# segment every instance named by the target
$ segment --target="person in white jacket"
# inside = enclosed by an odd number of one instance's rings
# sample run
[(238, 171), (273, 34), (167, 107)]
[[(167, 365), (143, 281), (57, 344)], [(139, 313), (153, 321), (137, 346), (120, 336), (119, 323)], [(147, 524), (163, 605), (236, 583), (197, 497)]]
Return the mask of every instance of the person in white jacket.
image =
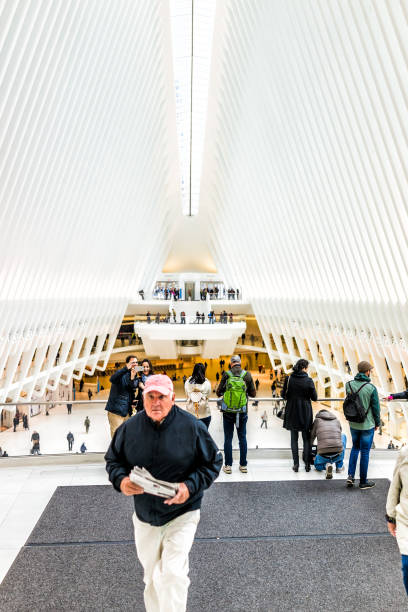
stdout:
[(402, 557), (402, 568), (404, 585), (408, 596), (408, 447), (404, 447), (399, 453), (394, 472), (393, 477), (388, 494), (386, 506), (386, 515), (388, 530), (397, 539), (397, 543)]
[(208, 399), (211, 392), (211, 383), (205, 376), (205, 366), (201, 363), (196, 363), (193, 370), (192, 376), (185, 381), (185, 390), (187, 398), (186, 409), (189, 412), (204, 423), (208, 430), (211, 419), (211, 413)]

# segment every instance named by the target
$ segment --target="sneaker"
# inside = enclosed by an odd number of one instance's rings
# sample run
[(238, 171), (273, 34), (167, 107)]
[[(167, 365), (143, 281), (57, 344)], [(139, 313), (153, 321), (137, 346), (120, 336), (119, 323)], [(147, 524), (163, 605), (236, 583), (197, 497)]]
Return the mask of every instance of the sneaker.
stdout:
[(340, 473), (344, 472), (344, 468), (345, 470), (344, 466), (342, 467), (336, 467), (336, 473)]
[(362, 489), (368, 489), (373, 488), (376, 484), (375, 482), (371, 481), (366, 481), (365, 483), (361, 483), (360, 481), (359, 488)]
[(247, 467), (248, 466), (241, 466), (240, 464), (239, 469), (242, 473), (246, 473), (248, 472)]
[(232, 472), (231, 466), (225, 465), (223, 467), (223, 471), (227, 474), (231, 474)]
[(346, 483), (346, 485), (348, 488), (352, 488), (354, 486), (355, 478), (350, 475), (348, 475)]
[(333, 468), (332, 464), (327, 464), (326, 467), (326, 479), (332, 479), (333, 477)]

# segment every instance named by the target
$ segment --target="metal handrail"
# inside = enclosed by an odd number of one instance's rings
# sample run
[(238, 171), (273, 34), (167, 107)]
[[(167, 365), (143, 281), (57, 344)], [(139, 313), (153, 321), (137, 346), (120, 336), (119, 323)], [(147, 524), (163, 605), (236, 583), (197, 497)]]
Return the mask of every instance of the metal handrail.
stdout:
[[(107, 404), (108, 398), (103, 400), (64, 400), (42, 401), (37, 401), (33, 400), (28, 402), (14, 402), (0, 403), (0, 407), (5, 406), (19, 406), (42, 405), (72, 404)], [(248, 398), (249, 401), (268, 402), (272, 401), (277, 402), (285, 401), (284, 398), (278, 397), (261, 398), (256, 397), (252, 398)], [(315, 401), (320, 403), (327, 402), (343, 402), (345, 398), (319, 398)], [(183, 402), (187, 401), (187, 398), (176, 398), (174, 402)], [(216, 402), (221, 398), (208, 398), (208, 402)], [(391, 400), (389, 401), (402, 402), (406, 402), (407, 400)], [(380, 402), (386, 399), (384, 398), (380, 398)]]

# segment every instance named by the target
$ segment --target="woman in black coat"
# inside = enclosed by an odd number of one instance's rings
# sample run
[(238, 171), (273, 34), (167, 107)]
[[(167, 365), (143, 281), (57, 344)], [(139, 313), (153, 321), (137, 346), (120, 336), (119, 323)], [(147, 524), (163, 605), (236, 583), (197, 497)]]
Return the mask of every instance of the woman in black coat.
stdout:
[(287, 400), (284, 418), (283, 427), (291, 431), (291, 447), (294, 465), (292, 469), (298, 473), (299, 465), (298, 435), (301, 431), (303, 440), (303, 457), (306, 471), (310, 471), (310, 455), (311, 451), (310, 438), (310, 433), (313, 421), (313, 414), (311, 401), (317, 401), (317, 393), (312, 379), (308, 376), (307, 371), (309, 363), (306, 359), (301, 359), (294, 365), (292, 375), (286, 378), (284, 384), (281, 395), (285, 399)]

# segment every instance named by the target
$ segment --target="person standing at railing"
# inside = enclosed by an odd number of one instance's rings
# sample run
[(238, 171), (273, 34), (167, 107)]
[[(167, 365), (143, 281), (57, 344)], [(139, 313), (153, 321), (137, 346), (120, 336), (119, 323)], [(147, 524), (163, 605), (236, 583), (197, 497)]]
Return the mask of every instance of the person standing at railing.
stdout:
[(376, 388), (372, 383), (370, 377), (374, 367), (367, 361), (361, 361), (358, 365), (358, 372), (354, 379), (346, 383), (346, 394), (357, 392), (365, 412), (365, 419), (362, 423), (350, 421), (350, 429), (353, 445), (350, 453), (348, 470), (347, 487), (351, 488), (354, 486), (356, 466), (359, 454), (360, 454), (360, 476), (359, 489), (368, 489), (375, 486), (375, 481), (367, 481), (367, 476), (370, 452), (374, 437), (374, 432), (380, 425), (380, 407), (378, 393)]
[(151, 361), (146, 358), (142, 360), (141, 365), (143, 369), (139, 377), (138, 386), (138, 392), (136, 412), (144, 411), (143, 393), (145, 386), (148, 377), (154, 374), (154, 370)]
[(293, 461), (293, 470), (298, 473), (299, 465), (299, 453), (298, 442), (299, 432), (301, 432), (303, 440), (303, 460), (305, 464), (305, 471), (310, 472), (311, 454), (310, 433), (313, 422), (313, 414), (311, 401), (317, 401), (317, 395), (314, 383), (307, 373), (309, 362), (304, 359), (299, 359), (297, 363), (293, 366), (293, 371), (291, 375), (285, 379), (281, 394), (282, 398), (286, 399), (286, 404), (283, 427), (291, 431), (291, 446)]
[(399, 452), (391, 484), (389, 489), (386, 506), (386, 517), (388, 530), (392, 536), (396, 537), (402, 560), (402, 569), (404, 585), (408, 596), (408, 449), (407, 447)]
[(131, 416), (135, 392), (138, 386), (139, 380), (137, 374), (138, 360), (136, 356), (130, 355), (126, 359), (126, 363), (125, 367), (121, 368), (110, 377), (111, 387), (109, 397), (105, 409), (108, 413), (108, 417), (110, 428), (112, 438), (117, 428)]
[(201, 420), (208, 429), (211, 421), (211, 413), (208, 399), (211, 392), (211, 384), (205, 375), (205, 366), (201, 363), (195, 363), (192, 376), (185, 381), (185, 391), (187, 399), (186, 405), (186, 409), (190, 414), (194, 415), (197, 419)]
[(240, 453), (240, 463), (239, 468), (241, 472), (247, 473), (247, 438), (246, 431), (248, 416), (248, 397), (256, 397), (256, 389), (250, 372), (242, 370), (240, 357), (237, 355), (232, 355), (230, 362), (230, 371), (222, 373), (221, 381), (216, 391), (218, 397), (223, 397), (221, 408), (223, 415), (224, 441), (224, 462), (223, 471), (228, 474), (232, 474), (232, 440), (235, 426), (237, 430)]

